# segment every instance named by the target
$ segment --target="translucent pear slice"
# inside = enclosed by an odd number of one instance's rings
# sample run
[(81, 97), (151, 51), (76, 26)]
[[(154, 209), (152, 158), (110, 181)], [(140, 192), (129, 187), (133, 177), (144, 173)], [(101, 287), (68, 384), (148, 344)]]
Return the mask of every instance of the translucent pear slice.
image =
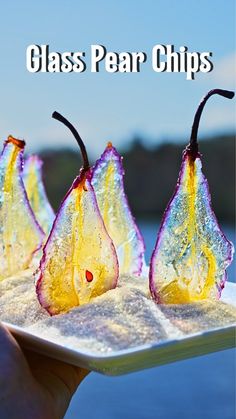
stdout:
[(42, 166), (43, 162), (38, 156), (32, 155), (25, 161), (23, 173), (23, 177), (24, 183), (29, 201), (38, 222), (47, 236), (51, 229), (55, 216), (54, 212), (48, 200), (44, 186), (42, 176)]
[(116, 286), (118, 277), (118, 261), (113, 243), (106, 230), (98, 208), (96, 198), (90, 180), (90, 171), (83, 173), (76, 179), (61, 205), (47, 242), (44, 248), (44, 253), (40, 263), (40, 274), (37, 284), (37, 295), (42, 306), (52, 315), (68, 311), (72, 307), (89, 302), (91, 298), (99, 295)]
[(202, 166), (199, 153), (194, 161), (190, 152), (185, 151), (179, 178), (175, 192), (165, 212), (151, 261), (150, 270), (150, 291), (158, 303), (186, 303), (208, 298), (217, 300), (220, 296), (226, 279), (226, 268), (231, 263), (233, 255), (233, 245), (225, 237), (218, 224), (211, 206), (211, 200), (207, 181), (202, 172)]
[(44, 235), (40, 227), (37, 222), (28, 200), (22, 179), (21, 173), (22, 169), (22, 157), (25, 143), (10, 136), (5, 143), (3, 151), (0, 158), (0, 280), (27, 268), (31, 261), (35, 252), (41, 247)]
[(92, 184), (94, 188), (99, 208), (107, 230), (115, 245), (118, 256), (120, 274), (129, 274), (140, 275), (144, 260), (144, 252), (145, 248), (143, 239), (132, 215), (124, 189), (124, 171), (121, 157), (115, 148), (109, 143), (101, 157), (96, 163), (93, 171)]

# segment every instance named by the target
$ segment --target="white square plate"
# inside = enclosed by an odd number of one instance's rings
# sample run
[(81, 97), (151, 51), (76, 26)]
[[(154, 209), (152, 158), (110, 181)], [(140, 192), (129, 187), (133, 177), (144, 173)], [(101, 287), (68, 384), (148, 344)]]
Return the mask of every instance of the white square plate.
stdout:
[[(37, 352), (48, 356), (74, 365), (79, 366), (108, 375), (118, 375), (165, 364), (201, 355), (234, 347), (236, 342), (235, 337), (235, 325), (233, 325), (206, 330), (204, 332), (191, 334), (174, 340), (167, 340), (159, 343), (134, 347), (130, 349), (117, 351), (107, 354), (95, 355), (92, 353), (81, 351), (61, 345), (39, 337), (27, 331), (23, 328), (15, 325), (3, 322), (13, 334), (22, 346)], [(228, 282), (222, 295), (222, 301), (229, 304), (236, 306), (236, 284)]]

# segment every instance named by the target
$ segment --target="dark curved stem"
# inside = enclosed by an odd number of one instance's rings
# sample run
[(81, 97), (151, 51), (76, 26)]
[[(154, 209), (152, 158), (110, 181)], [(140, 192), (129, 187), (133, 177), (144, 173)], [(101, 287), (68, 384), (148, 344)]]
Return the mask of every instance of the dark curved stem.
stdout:
[(89, 170), (90, 167), (87, 152), (85, 146), (79, 134), (72, 124), (64, 117), (59, 113), (56, 110), (54, 113), (53, 111), (52, 118), (53, 118), (61, 122), (66, 126), (67, 126), (74, 136), (80, 148), (83, 160), (83, 170), (85, 171)]
[(217, 94), (226, 98), (231, 99), (234, 97), (234, 92), (220, 89), (214, 89), (210, 91), (209, 91), (205, 97), (204, 97), (200, 103), (196, 113), (192, 127), (190, 142), (188, 148), (188, 150), (194, 158), (195, 158), (198, 152), (198, 146), (197, 137), (199, 124), (202, 112), (205, 105), (209, 98), (213, 95)]

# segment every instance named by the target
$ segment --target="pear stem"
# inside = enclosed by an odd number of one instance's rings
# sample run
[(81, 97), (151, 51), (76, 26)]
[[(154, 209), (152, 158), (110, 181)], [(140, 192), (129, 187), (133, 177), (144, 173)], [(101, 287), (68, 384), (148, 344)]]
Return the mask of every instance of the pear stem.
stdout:
[(202, 112), (205, 105), (209, 98), (213, 95), (217, 94), (226, 98), (231, 99), (234, 97), (234, 92), (220, 89), (214, 89), (210, 91), (209, 91), (206, 96), (202, 99), (200, 103), (194, 118), (194, 121), (192, 127), (190, 142), (187, 148), (189, 152), (195, 160), (198, 152), (198, 146), (197, 137), (199, 124)]
[(84, 144), (78, 132), (72, 124), (64, 117), (59, 113), (56, 110), (54, 113), (53, 111), (52, 118), (53, 118), (61, 122), (66, 126), (67, 126), (74, 136), (80, 148), (83, 160), (83, 169), (86, 173), (87, 170), (89, 170), (90, 166), (86, 149)]

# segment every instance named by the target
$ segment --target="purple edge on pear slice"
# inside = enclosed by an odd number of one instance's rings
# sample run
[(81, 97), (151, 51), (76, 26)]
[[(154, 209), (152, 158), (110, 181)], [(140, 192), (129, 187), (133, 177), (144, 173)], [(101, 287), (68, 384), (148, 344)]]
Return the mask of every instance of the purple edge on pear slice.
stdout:
[(24, 184), (22, 176), (23, 169), (24, 163), (24, 158), (23, 156), (24, 150), (26, 143), (24, 140), (20, 140), (15, 138), (11, 135), (9, 135), (7, 140), (5, 141), (3, 149), (1, 153), (0, 158), (4, 155), (5, 148), (6, 148), (8, 144), (12, 143), (19, 147), (21, 149), (18, 156), (17, 163), (17, 168), (19, 175), (19, 182), (22, 192), (25, 206), (26, 206), (28, 211), (30, 214), (33, 223), (38, 231), (39, 237), (41, 237), (41, 240), (40, 240), (38, 245), (32, 253), (30, 259), (31, 261), (34, 255), (42, 246), (45, 235), (36, 218), (32, 208), (29, 201)]
[[(217, 94), (229, 99), (234, 98), (234, 92), (220, 89), (213, 89), (207, 93), (207, 94), (201, 101), (194, 118), (189, 145), (185, 149), (183, 152), (183, 156), (178, 180), (173, 194), (164, 212), (157, 238), (155, 247), (152, 254), (150, 262), (149, 277), (149, 286), (151, 294), (156, 303), (159, 304), (163, 303), (155, 283), (154, 268), (155, 259), (159, 251), (160, 244), (166, 227), (165, 224), (171, 211), (171, 207), (174, 200), (178, 194), (183, 176), (186, 160), (190, 157), (194, 162), (197, 157), (201, 160), (201, 155), (198, 150), (197, 134), (200, 120), (203, 109), (207, 101), (212, 95)], [(218, 228), (221, 238), (229, 247), (228, 255), (226, 259), (226, 265), (229, 266), (233, 259), (234, 248), (231, 242), (226, 237), (222, 230), (221, 230), (215, 214), (212, 208), (211, 199), (208, 182), (203, 175), (209, 207), (212, 219), (214, 220), (215, 224)], [(227, 278), (227, 273), (225, 269), (224, 275), (220, 284), (216, 284), (218, 291), (218, 297), (219, 299)]]
[[(61, 212), (65, 204), (67, 199), (72, 191), (77, 188), (81, 181), (85, 179), (88, 181), (94, 196), (94, 200), (93, 205), (95, 206), (96, 210), (100, 217), (104, 230), (106, 231), (102, 218), (100, 214), (96, 199), (96, 197), (91, 184), (92, 171), (89, 164), (87, 153), (86, 149), (82, 140), (77, 131), (71, 123), (58, 112), (54, 112), (52, 115), (53, 118), (58, 120), (68, 127), (74, 136), (80, 148), (83, 159), (83, 165), (79, 175), (75, 179), (72, 184), (62, 201), (53, 223), (52, 228), (49, 235), (47, 240), (43, 248), (43, 255), (40, 262), (39, 269), (40, 273), (38, 278), (36, 282), (36, 292), (38, 299), (40, 303), (48, 312), (51, 316), (57, 314), (50, 306), (45, 300), (42, 292), (41, 291), (41, 286), (43, 279), (43, 275), (46, 263), (47, 256), (46, 249), (52, 238), (54, 230), (57, 228), (57, 223), (59, 223), (61, 218)], [(111, 247), (116, 259), (114, 277), (113, 285), (109, 288), (115, 288), (117, 285), (119, 274), (119, 267), (115, 249), (114, 244), (106, 232), (111, 242)]]
[(137, 236), (140, 248), (138, 258), (137, 256), (138, 262), (138, 266), (136, 267), (136, 271), (131, 273), (138, 276), (141, 274), (144, 261), (145, 245), (144, 240), (140, 231), (136, 223), (136, 221), (131, 211), (126, 193), (125, 194), (124, 181), (124, 177), (125, 173), (122, 161), (122, 157), (111, 143), (109, 143), (99, 159), (95, 163), (92, 173), (92, 185), (95, 177), (97, 172), (102, 166), (104, 161), (105, 162), (108, 155), (110, 154), (116, 159), (118, 163), (117, 168), (118, 166), (118, 172), (121, 179), (122, 197), (124, 201), (124, 205), (126, 212), (132, 223), (132, 226)]

